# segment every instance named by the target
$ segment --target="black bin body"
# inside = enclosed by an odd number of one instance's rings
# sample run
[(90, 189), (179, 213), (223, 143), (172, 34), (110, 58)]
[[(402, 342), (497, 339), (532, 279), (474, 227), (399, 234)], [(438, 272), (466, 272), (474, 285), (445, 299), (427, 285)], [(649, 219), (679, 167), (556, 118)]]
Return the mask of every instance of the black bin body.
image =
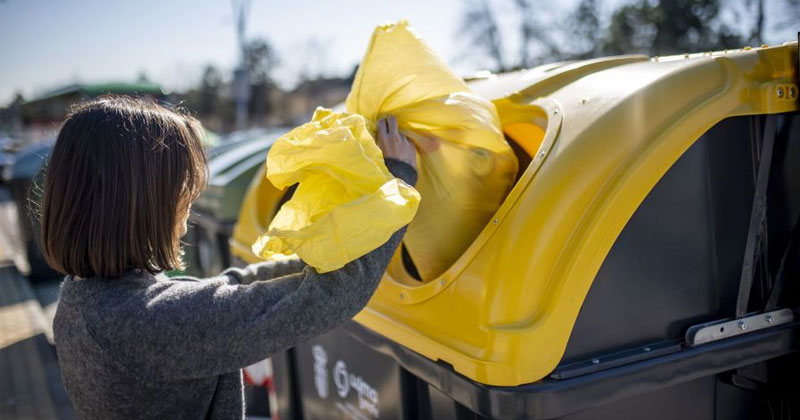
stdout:
[[(483, 386), (455, 372), (446, 364), (430, 360), (354, 322), (272, 357), (281, 419), (559, 419), (570, 420), (641, 419), (721, 420), (800, 419), (800, 318), (796, 309), (793, 322), (692, 347), (685, 341), (689, 327), (734, 317), (766, 116), (744, 116), (725, 119), (702, 136), (659, 181), (624, 228), (601, 267), (579, 313), (561, 363), (546, 379), (516, 387)], [(762, 312), (800, 213), (800, 113), (776, 115), (775, 148), (768, 187), (766, 230), (756, 266), (748, 311)], [(780, 308), (800, 308), (800, 255), (790, 252), (784, 266), (788, 277), (779, 301)]]

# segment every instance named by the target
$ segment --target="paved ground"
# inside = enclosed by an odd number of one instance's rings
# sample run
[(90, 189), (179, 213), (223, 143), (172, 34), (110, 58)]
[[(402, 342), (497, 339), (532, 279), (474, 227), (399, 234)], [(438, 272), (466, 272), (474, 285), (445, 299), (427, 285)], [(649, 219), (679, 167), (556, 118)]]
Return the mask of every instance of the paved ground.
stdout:
[(12, 262), (22, 272), (27, 273), (29, 269), (24, 253), (19, 250), (24, 249), (18, 227), (19, 225), (16, 207), (7, 188), (0, 186), (0, 261)]
[(57, 301), (59, 278), (31, 283), (22, 272), (28, 269), (18, 228), (17, 211), (6, 189), (0, 186), (0, 420), (49, 419), (74, 419), (74, 414), (62, 385), (55, 351), (52, 345), (52, 319)]
[[(0, 420), (61, 419), (75, 419), (74, 413), (62, 384), (52, 337), (52, 322), (55, 312), (61, 279), (57, 278), (32, 282), (25, 276), (29, 269), (19, 229), (17, 210), (7, 189), (0, 184)], [(248, 416), (249, 420), (269, 420), (265, 417)]]

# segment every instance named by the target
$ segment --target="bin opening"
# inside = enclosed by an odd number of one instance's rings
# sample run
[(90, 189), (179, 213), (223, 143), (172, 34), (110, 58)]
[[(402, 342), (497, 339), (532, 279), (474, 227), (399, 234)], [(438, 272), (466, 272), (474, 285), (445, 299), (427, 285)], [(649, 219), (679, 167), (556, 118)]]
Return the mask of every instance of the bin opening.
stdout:
[(520, 122), (504, 125), (503, 130), (506, 140), (509, 144), (514, 152), (519, 162), (518, 169), (514, 184), (518, 182), (522, 175), (527, 169), (542, 143), (545, 135), (545, 130), (533, 123), (529, 122)]
[(269, 224), (283, 204), (288, 201), (294, 191), (295, 187), (291, 186), (285, 189), (277, 189), (266, 177), (263, 169), (257, 176), (259, 181), (257, 184), (257, 193), (253, 195), (258, 197), (256, 203), (256, 220), (259, 225), (257, 234), (267, 231)]
[[(545, 137), (545, 129), (536, 123), (539, 121), (509, 122), (503, 126), (504, 137), (512, 149), (519, 163), (517, 172), (515, 176), (514, 185), (518, 182), (531, 163), (533, 158), (538, 151)], [(422, 280), (418, 270), (405, 244), (402, 244), (389, 266), (388, 273), (392, 279), (407, 286), (422, 285), (435, 279)], [(513, 186), (506, 192), (509, 194)]]
[[(514, 182), (505, 194), (505, 198), (521, 178), (523, 173), (528, 169), (544, 138), (547, 118), (539, 107), (527, 106), (523, 108), (515, 106), (513, 110), (505, 115), (501, 112), (502, 127), (504, 136), (514, 153), (519, 163), (517, 171), (514, 175)], [(294, 189), (291, 187), (282, 191), (278, 190), (263, 178), (256, 188), (260, 190), (257, 195), (263, 197), (255, 203), (260, 232), (266, 231), (270, 222), (282, 205), (289, 200)], [(428, 283), (436, 279), (423, 279), (413, 260), (406, 244), (403, 244), (397, 252), (389, 266), (388, 273), (393, 280), (408, 286), (420, 286)], [(490, 223), (490, 219), (486, 219), (486, 224)]]
[[(532, 160), (532, 156), (537, 152), (544, 138), (545, 131), (537, 125), (529, 122), (521, 122), (519, 123), (512, 123), (503, 127), (504, 136), (506, 140), (511, 147), (519, 163), (518, 169), (514, 183), (518, 182), (522, 175), (528, 167)], [(403, 277), (408, 276), (408, 280), (422, 283), (421, 277), (404, 243), (400, 251), (400, 261), (405, 272)]]
[[(537, 152), (544, 138), (545, 130), (541, 127), (531, 122), (514, 122), (504, 126), (503, 131), (506, 136), (506, 140), (513, 146), (523, 150), (528, 160)], [(526, 169), (526, 165), (519, 165), (522, 170)]]

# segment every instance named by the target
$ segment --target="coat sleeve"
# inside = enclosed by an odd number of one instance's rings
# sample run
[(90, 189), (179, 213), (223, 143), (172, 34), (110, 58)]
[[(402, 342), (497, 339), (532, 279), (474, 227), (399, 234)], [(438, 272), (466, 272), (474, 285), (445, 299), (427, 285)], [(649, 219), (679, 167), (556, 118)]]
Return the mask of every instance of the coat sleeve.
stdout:
[[(150, 378), (167, 381), (207, 377), (237, 370), (321, 334), (331, 331), (349, 320), (365, 307), (374, 292), (405, 232), (404, 227), (393, 234), (384, 245), (334, 271), (322, 274), (308, 266), (256, 264), (241, 270), (229, 270), (217, 277), (194, 281), (160, 281), (144, 290), (145, 295), (120, 303), (122, 312), (137, 314), (123, 319), (102, 314), (89, 314), (93, 319), (87, 320), (87, 325), (94, 325), (99, 344), (113, 352), (118, 360)], [(417, 173), (409, 166), (398, 169), (406, 182), (414, 183)], [(282, 268), (296, 268), (301, 270), (291, 273), (283, 273)]]

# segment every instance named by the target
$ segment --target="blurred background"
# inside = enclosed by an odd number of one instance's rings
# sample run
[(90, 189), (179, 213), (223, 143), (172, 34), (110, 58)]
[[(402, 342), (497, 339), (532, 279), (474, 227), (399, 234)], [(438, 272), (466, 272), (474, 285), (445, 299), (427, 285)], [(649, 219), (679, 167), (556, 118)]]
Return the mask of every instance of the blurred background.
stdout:
[[(146, 96), (182, 107), (200, 119), (208, 131), (209, 185), (194, 204), (184, 248), (188, 275), (211, 276), (236, 263), (230, 251), (234, 243), (248, 248), (260, 231), (234, 228), (246, 213), (245, 226), (267, 226), (271, 214), (248, 210), (244, 197), (251, 189), (260, 193), (265, 154), (274, 140), (291, 127), (308, 121), (316, 106), (332, 106), (344, 101), (376, 24), (407, 18), (421, 36), (456, 72), (467, 78), (534, 67), (543, 64), (622, 54), (666, 55), (776, 44), (797, 40), (800, 24), (800, 0), (409, 0), (390, 2), (363, 0), (317, 1), (231, 0), (154, 0), (118, 1), (0, 0), (0, 373), (0, 419), (75, 418), (60, 380), (51, 327), (59, 292), (60, 276), (47, 266), (41, 254), (37, 210), (44, 168), (59, 128), (73, 103), (110, 93)], [(263, 361), (245, 369), (249, 419), (264, 419), (274, 414), (276, 405), (271, 361)]]
[(290, 2), (233, 0), (111, 2), (99, 0), (65, 2), (52, 0), (0, 0), (0, 134), (5, 144), (23, 145), (52, 137), (71, 102), (109, 92), (146, 94), (189, 108), (213, 132), (222, 134), (251, 127), (292, 126), (306, 121), (316, 105), (330, 106), (344, 99), (375, 24), (407, 17), (423, 38), (460, 74), (467, 75), (484, 70), (498, 72), (558, 61), (631, 53), (662, 55), (779, 43), (794, 40), (800, 15), (800, 0), (567, 0), (558, 2), (538, 0), (407, 0), (399, 3), (358, 0), (327, 2), (300, 0)]

